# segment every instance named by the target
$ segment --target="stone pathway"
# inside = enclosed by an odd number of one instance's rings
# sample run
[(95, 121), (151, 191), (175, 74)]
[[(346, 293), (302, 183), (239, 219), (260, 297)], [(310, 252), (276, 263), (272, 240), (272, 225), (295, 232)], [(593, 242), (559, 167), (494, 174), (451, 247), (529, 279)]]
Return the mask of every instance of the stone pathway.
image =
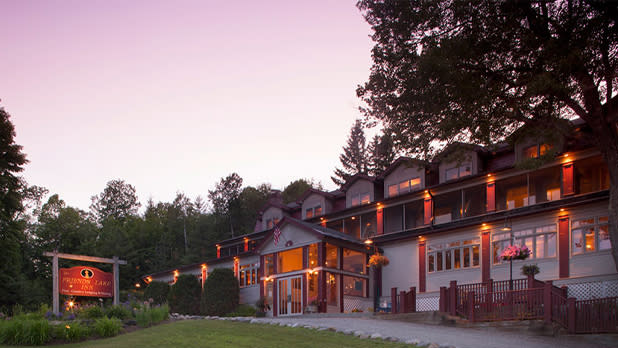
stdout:
[(490, 327), (466, 328), (435, 325), (429, 325), (388, 320), (379, 320), (368, 317), (341, 317), (306, 318), (302, 317), (276, 318), (231, 318), (205, 317), (205, 319), (227, 320), (295, 327), (301, 327), (318, 330), (330, 330), (367, 339), (382, 339), (432, 348), (454, 347), (459, 348), (510, 348), (514, 347), (535, 348), (610, 348), (618, 348), (618, 335), (562, 335), (555, 337), (543, 336), (525, 331), (514, 332)]

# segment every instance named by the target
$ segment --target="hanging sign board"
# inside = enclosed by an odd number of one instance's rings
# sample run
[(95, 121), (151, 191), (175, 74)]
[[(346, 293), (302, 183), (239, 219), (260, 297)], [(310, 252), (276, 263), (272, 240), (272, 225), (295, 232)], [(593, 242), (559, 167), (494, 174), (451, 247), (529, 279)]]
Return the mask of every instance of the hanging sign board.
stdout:
[(77, 266), (76, 267), (60, 269), (60, 293), (65, 295), (78, 296), (105, 297), (113, 297), (113, 274), (105, 272), (93, 267)]

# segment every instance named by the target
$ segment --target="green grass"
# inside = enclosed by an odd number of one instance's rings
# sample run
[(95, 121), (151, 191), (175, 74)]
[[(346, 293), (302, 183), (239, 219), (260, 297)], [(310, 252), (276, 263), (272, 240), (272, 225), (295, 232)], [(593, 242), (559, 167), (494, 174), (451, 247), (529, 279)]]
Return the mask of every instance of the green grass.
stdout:
[[(264, 324), (252, 324), (239, 322), (206, 320), (190, 320), (165, 324), (106, 339), (88, 341), (72, 344), (44, 347), (73, 348), (84, 347), (105, 348), (128, 347), (132, 348), (171, 347), (214, 347), (218, 348), (231, 347), (265, 347), (302, 347), (312, 348), (347, 347), (353, 348), (374, 347), (411, 347), (407, 345), (379, 340), (363, 339), (329, 331), (320, 331), (308, 329), (283, 327)], [(1, 348), (10, 347), (16, 347), (0, 345)]]

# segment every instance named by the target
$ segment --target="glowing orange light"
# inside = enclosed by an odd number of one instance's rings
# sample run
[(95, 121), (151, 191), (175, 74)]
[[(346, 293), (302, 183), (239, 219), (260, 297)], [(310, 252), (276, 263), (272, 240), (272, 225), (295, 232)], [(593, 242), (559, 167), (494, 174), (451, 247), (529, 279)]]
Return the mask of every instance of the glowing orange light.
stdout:
[(135, 287), (138, 288), (142, 287), (141, 286), (139, 283), (135, 283)]
[(206, 264), (202, 264), (201, 267), (202, 269), (206, 269), (207, 267), (207, 265)]
[(66, 330), (67, 329), (70, 329), (70, 325), (65, 325)]
[(357, 218), (353, 216), (351, 219), (354, 220)]
[(370, 239), (368, 239), (364, 241), (364, 244), (369, 245), (373, 244), (373, 241)]
[(69, 301), (68, 306), (69, 304), (70, 309), (71, 308), (74, 306), (74, 302), (73, 301)]
[(174, 276), (178, 277), (177, 276), (179, 275), (179, 271), (178, 270), (174, 270), (173, 272)]

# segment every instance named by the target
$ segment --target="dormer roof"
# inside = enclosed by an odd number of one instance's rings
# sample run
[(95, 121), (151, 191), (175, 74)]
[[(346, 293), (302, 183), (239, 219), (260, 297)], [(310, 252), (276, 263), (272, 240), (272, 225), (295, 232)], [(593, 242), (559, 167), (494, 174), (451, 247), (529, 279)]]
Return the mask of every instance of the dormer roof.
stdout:
[(366, 180), (371, 182), (374, 183), (376, 182), (376, 178), (365, 174), (360, 174), (360, 173), (353, 176), (343, 185), (342, 185), (340, 190), (345, 192), (351, 186), (357, 181), (363, 179), (361, 180)]
[(388, 176), (390, 174), (402, 164), (412, 165), (416, 165), (420, 167), (425, 167), (428, 165), (424, 161), (417, 159), (409, 157), (401, 156), (390, 165), (384, 172), (379, 175), (376, 179), (382, 180)]

